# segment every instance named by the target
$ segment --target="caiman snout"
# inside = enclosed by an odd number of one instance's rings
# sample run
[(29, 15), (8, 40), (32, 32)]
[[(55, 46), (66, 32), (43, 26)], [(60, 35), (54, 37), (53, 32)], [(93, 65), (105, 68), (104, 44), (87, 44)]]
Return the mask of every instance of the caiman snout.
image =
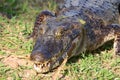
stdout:
[(51, 57), (50, 53), (43, 51), (45, 52), (39, 51), (33, 51), (31, 55), (30, 54), (30, 58), (32, 61), (39, 62), (44, 62), (50, 59)]
[(49, 62), (49, 61), (51, 57), (50, 53), (44, 50), (43, 51), (35, 50), (35, 52), (34, 50), (30, 56), (30, 58), (33, 62), (34, 60), (34, 69), (39, 73), (44, 73), (50, 70), (51, 62)]

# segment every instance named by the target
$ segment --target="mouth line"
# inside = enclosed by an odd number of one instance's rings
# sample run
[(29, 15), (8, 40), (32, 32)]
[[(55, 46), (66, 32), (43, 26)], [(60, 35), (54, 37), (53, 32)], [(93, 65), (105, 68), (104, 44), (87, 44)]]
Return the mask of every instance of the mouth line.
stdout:
[(47, 66), (50, 67), (50, 62), (45, 62), (47, 63), (41, 63), (43, 64), (38, 63), (34, 63), (35, 66), (39, 66), (39, 68), (42, 68)]
[(36, 63), (38, 64), (34, 63), (34, 69), (35, 69), (37, 73), (45, 73), (49, 71), (49, 67), (51, 66), (51, 63), (42, 63), (44, 64)]
[(37, 62), (34, 63), (34, 69), (35, 69), (37, 73), (42, 73), (43, 74), (53, 71), (55, 68), (56, 70), (58, 66), (60, 66), (63, 61), (65, 56), (67, 55), (63, 53), (64, 54), (60, 55), (60, 57), (53, 58), (50, 60), (43, 63)]
[(60, 65), (59, 62), (60, 61), (57, 61), (53, 62), (51, 64), (51, 62), (40, 64), (34, 64), (34, 69), (35, 69), (37, 73), (42, 73), (43, 74), (53, 71), (54, 69), (58, 69), (56, 68)]

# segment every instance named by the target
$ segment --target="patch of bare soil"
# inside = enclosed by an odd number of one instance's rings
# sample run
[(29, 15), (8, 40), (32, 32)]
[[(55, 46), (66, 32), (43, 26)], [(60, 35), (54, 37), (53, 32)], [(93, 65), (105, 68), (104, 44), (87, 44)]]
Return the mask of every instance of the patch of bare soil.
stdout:
[(22, 80), (29, 80), (27, 79), (32, 80), (33, 80), (36, 75), (37, 75), (35, 71), (27, 69), (26, 70), (22, 70), (24, 71), (20, 73), (19, 71), (19, 74), (21, 78), (22, 76)]
[[(37, 74), (35, 70), (33, 68), (33, 62), (31, 61), (30, 60), (28, 55), (18, 56), (20, 55), (8, 55), (6, 56), (0, 55), (0, 59), (1, 63), (2, 63), (6, 66), (4, 67), (11, 67), (9, 68), (11, 69), (4, 74), (8, 75), (6, 79), (7, 80), (12, 80), (15, 78), (12, 76), (8, 74), (14, 74), (19, 78), (21, 78), (21, 80), (39, 80), (37, 79), (44, 80), (53, 80), (54, 79), (55, 80), (56, 78), (60, 78), (61, 77), (62, 78), (63, 77), (62, 73), (59, 72), (61, 71), (56, 70), (55, 72), (51, 72), (46, 74)], [(54, 76), (55, 78), (55, 79), (53, 78)]]
[(13, 55), (9, 55), (7, 56), (3, 56), (1, 62), (6, 65), (12, 68), (13, 69), (17, 68), (21, 66), (32, 66), (34, 64), (29, 60), (29, 56), (25, 55), (27, 56), (19, 56)]
[[(10, 67), (10, 70), (6, 72), (6, 76), (7, 75), (11, 74), (16, 73), (16, 75), (17, 75), (23, 80), (32, 80), (33, 77), (36, 76), (36, 73), (33, 68), (33, 62), (29, 60), (29, 56), (28, 55), (20, 56), (16, 55), (12, 55), (4, 56), (0, 55), (0, 59), (1, 63), (3, 63), (6, 67)], [(13, 80), (13, 77), (9, 76), (7, 76), (7, 80)]]

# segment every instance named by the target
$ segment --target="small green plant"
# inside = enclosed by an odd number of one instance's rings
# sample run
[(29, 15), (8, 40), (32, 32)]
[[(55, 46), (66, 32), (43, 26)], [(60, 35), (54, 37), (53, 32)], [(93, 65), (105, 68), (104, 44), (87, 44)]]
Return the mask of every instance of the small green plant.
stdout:
[(3, 15), (7, 15), (7, 17), (11, 18), (11, 17), (21, 13), (25, 12), (28, 6), (28, 4), (26, 0), (25, 1), (17, 0), (1, 0), (0, 3), (0, 11)]

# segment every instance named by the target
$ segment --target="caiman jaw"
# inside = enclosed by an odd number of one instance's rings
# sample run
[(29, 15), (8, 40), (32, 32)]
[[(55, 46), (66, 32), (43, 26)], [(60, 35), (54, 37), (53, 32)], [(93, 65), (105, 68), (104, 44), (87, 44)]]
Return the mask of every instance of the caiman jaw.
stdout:
[(61, 64), (63, 60), (63, 56), (59, 57), (53, 58), (51, 60), (47, 61), (46, 61), (43, 63), (38, 62), (34, 62), (34, 69), (35, 69), (37, 73), (46, 73), (56, 68)]
[(56, 57), (55, 59), (55, 57), (50, 60), (43, 63), (35, 62), (34, 63), (34, 69), (35, 69), (37, 73), (46, 73), (53, 70), (54, 69), (61, 65), (61, 64), (66, 56), (66, 54), (62, 53), (60, 57)]
[(50, 62), (46, 62), (41, 64), (38, 62), (36, 63), (34, 63), (34, 68), (36, 71), (36, 72), (40, 73), (44, 73), (50, 70), (49, 67), (50, 69), (51, 63)]

